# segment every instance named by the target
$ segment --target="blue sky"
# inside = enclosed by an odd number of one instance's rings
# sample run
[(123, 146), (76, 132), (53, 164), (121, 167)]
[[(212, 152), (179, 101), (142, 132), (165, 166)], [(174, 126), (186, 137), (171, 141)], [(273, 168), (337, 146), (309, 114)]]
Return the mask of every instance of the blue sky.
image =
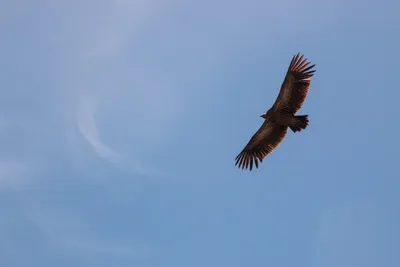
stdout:
[[(0, 224), (0, 266), (139, 266), (150, 267), (181, 266), (368, 267), (376, 266), (385, 267), (399, 266), (400, 225), (399, 137), (398, 100), (400, 96), (397, 79), (400, 41), (400, 2), (396, 1), (270, 1), (181, 1), (177, 0), (27, 1), (3, 1), (0, 5), (0, 72), (0, 202), (2, 213)], [(234, 159), (262, 123), (260, 115), (274, 103), (292, 55), (302, 52), (316, 67), (309, 94), (300, 114), (309, 114), (310, 124), (307, 130), (294, 134), (290, 132), (281, 145), (252, 173), (234, 168)]]

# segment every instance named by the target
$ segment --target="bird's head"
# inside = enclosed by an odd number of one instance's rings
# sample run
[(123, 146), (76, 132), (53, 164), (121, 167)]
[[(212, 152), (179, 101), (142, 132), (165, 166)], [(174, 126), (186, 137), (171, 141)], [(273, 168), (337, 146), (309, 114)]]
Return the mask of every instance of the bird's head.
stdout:
[(264, 113), (259, 116), (263, 118), (266, 119), (267, 119), (267, 112), (264, 112)]

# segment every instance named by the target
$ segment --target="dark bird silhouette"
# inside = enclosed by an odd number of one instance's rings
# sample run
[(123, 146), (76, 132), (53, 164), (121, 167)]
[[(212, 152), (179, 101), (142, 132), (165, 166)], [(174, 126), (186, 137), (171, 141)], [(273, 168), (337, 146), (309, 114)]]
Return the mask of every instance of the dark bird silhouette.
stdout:
[(239, 168), (252, 170), (254, 164), (257, 169), (258, 164), (280, 144), (285, 137), (289, 127), (294, 133), (306, 128), (309, 122), (308, 115), (295, 115), (305, 101), (310, 85), (310, 79), (314, 74), (315, 70), (311, 70), (316, 64), (309, 66), (310, 62), (307, 62), (307, 59), (303, 59), (304, 55), (297, 54), (293, 56), (278, 96), (273, 106), (266, 112), (261, 115), (264, 120), (264, 122), (258, 131), (252, 137), (245, 147), (236, 158), (236, 162), (235, 166)]

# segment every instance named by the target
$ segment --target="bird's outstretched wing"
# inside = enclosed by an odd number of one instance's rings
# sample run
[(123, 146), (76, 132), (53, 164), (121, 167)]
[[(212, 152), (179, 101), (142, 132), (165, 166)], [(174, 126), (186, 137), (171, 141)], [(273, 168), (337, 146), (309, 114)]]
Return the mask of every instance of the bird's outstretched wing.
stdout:
[(305, 55), (296, 54), (298, 55), (293, 56), (284, 80), (281, 87), (279, 94), (272, 108), (273, 111), (283, 110), (288, 113), (295, 114), (301, 107), (304, 102), (308, 92), (310, 85), (310, 79), (314, 74), (315, 70), (311, 70), (316, 64), (309, 66), (310, 62), (307, 61), (307, 59), (303, 59)]
[(287, 126), (283, 126), (272, 123), (265, 120), (263, 124), (260, 128), (252, 137), (248, 143), (235, 159), (237, 163), (234, 165), (239, 167), (238, 168), (246, 169), (250, 168), (250, 172), (253, 167), (253, 163), (258, 169), (258, 161), (262, 162), (262, 160), (278, 146), (287, 134)]

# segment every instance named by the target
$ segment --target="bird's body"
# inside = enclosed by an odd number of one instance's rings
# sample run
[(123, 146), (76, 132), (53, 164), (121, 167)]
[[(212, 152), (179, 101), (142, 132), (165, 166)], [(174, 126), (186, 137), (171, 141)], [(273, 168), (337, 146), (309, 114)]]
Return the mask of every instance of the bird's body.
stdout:
[(300, 131), (306, 128), (309, 122), (308, 115), (295, 115), (304, 102), (310, 86), (310, 79), (315, 71), (311, 69), (316, 65), (309, 66), (309, 62), (298, 54), (293, 57), (283, 82), (278, 96), (273, 106), (266, 112), (260, 116), (264, 118), (264, 122), (258, 131), (252, 137), (245, 147), (236, 158), (236, 165), (240, 168), (245, 169), (250, 168), (250, 172), (253, 167), (253, 163), (258, 169), (258, 160), (260, 162), (280, 144), (286, 135), (289, 127), (294, 132)]

